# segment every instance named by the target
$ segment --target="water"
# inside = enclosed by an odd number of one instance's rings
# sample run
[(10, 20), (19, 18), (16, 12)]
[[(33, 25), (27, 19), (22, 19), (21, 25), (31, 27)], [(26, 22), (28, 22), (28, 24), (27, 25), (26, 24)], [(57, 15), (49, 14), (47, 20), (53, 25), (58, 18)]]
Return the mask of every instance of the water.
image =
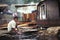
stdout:
[[(21, 38), (12, 39), (15, 40), (60, 40), (60, 38), (59, 38), (55, 36), (39, 36), (36, 38), (32, 38), (28, 39), (30, 38), (24, 39), (19, 39)], [(0, 37), (0, 40), (6, 40), (4, 39), (8, 40), (12, 40), (10, 37), (5, 36), (3, 37), (4, 36)]]
[(29, 38), (17, 39), (14, 40), (60, 40), (60, 38), (59, 38), (56, 36), (47, 36), (43, 35), (43, 36), (40, 35), (39, 37), (39, 35), (35, 38)]
[[(60, 40), (60, 37), (54, 36), (53, 35), (43, 35), (43, 33), (39, 33), (39, 34), (37, 34), (37, 36), (36, 35), (28, 35), (29, 37), (26, 36), (24, 37), (24, 35), (21, 36), (21, 35), (19, 36), (19, 35), (16, 36), (17, 38), (13, 40)], [(6, 39), (9, 40), (9, 37), (8, 36), (0, 37), (1, 40), (4, 40)], [(23, 39), (20, 38), (23, 37)], [(12, 40), (10, 39), (10, 40)], [(24, 33), (25, 34), (25, 33)], [(19, 37), (19, 38), (18, 37)], [(26, 38), (25, 37), (26, 37)]]

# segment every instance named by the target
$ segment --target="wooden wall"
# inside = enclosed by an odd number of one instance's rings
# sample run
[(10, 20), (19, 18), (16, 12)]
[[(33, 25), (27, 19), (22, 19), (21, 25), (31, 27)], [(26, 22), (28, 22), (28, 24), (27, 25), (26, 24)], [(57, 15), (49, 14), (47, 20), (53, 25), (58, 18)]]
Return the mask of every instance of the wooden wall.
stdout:
[[(30, 13), (32, 14), (23, 14), (23, 18), (25, 21), (29, 21), (36, 20), (36, 13)], [(28, 17), (26, 16), (28, 15)]]
[(46, 0), (47, 10), (47, 15), (48, 19), (54, 19), (52, 20), (59, 19), (59, 13), (58, 2), (55, 0), (48, 0), (47, 2)]
[[(60, 26), (60, 20), (59, 13), (60, 15), (59, 10), (58, 0), (47, 0), (43, 2), (41, 2), (39, 3), (38, 8), (39, 14), (40, 14), (40, 6), (43, 5), (41, 4), (46, 5), (46, 11), (47, 19), (45, 20), (40, 20), (39, 19), (38, 24), (44, 27), (47, 26), (45, 27), (50, 26)], [(37, 15), (39, 16), (41, 15), (39, 15)]]
[[(39, 3), (38, 10), (40, 14), (40, 7), (41, 5), (45, 5), (46, 7), (46, 13), (47, 19), (51, 20), (50, 19), (52, 20), (59, 19), (59, 9), (57, 0), (47, 0), (45, 1), (40, 4)], [(40, 15), (39, 14), (39, 16), (40, 16)]]

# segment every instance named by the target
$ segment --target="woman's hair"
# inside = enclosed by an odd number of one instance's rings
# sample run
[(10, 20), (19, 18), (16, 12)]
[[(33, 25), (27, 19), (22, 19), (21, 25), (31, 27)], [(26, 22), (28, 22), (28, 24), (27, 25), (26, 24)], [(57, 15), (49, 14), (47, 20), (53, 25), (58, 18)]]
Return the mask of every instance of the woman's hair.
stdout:
[(18, 19), (18, 17), (16, 16), (12, 19)]

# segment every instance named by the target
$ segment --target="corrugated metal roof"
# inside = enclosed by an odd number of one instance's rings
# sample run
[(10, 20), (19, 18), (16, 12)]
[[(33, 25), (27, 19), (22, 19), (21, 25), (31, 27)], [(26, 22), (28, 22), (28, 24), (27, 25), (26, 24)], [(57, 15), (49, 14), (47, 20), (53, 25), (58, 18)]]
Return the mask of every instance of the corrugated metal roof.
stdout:
[(0, 7), (7, 7), (9, 5), (5, 4), (0, 4)]
[(37, 6), (39, 4), (37, 3), (35, 4), (12, 4), (15, 5), (16, 7), (20, 7), (31, 6)]

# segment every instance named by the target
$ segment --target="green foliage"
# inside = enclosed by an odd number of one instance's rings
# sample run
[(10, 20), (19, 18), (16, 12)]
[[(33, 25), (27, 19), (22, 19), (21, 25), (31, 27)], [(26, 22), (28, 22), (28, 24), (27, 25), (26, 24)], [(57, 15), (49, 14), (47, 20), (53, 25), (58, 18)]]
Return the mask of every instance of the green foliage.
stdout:
[(0, 0), (0, 3), (11, 4), (18, 4), (19, 2), (19, 4), (23, 3), (26, 4), (32, 2), (36, 3), (40, 1), (41, 0)]

